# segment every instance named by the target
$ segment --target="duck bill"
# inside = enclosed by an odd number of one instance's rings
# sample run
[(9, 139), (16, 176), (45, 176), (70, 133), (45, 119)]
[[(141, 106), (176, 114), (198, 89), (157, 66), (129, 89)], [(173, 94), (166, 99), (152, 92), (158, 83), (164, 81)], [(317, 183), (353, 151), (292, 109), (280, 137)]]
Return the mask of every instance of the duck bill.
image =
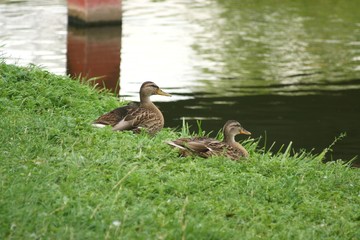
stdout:
[(159, 88), (156, 93), (157, 95), (170, 96), (172, 95), (170, 94), (169, 94), (163, 91)]
[(247, 135), (251, 135), (251, 132), (247, 131), (246, 129), (242, 128), (239, 133), (242, 134)]

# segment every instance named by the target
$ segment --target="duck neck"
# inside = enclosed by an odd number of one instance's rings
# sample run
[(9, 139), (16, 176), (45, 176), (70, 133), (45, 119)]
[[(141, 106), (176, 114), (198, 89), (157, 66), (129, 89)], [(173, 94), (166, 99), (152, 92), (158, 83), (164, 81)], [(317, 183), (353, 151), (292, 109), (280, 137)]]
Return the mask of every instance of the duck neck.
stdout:
[(238, 147), (235, 145), (239, 144), (235, 141), (235, 136), (226, 134), (225, 132), (224, 134), (224, 139), (223, 141), (229, 145), (233, 147), (237, 147), (236, 148)]
[(224, 142), (231, 146), (232, 147), (236, 149), (237, 149), (242, 152), (243, 156), (247, 157), (248, 155), (248, 153), (246, 149), (239, 143), (235, 141), (235, 136), (231, 136), (225, 135), (224, 138)]
[(145, 108), (157, 113), (157, 115), (161, 117), (163, 123), (163, 116), (161, 112), (156, 106), (150, 99), (150, 96), (146, 96), (146, 95), (140, 93), (140, 106), (141, 108)]
[(151, 96), (148, 96), (144, 94), (143, 95), (140, 91), (140, 107), (147, 108), (153, 106), (151, 105), (155, 105), (151, 102), (150, 97)]

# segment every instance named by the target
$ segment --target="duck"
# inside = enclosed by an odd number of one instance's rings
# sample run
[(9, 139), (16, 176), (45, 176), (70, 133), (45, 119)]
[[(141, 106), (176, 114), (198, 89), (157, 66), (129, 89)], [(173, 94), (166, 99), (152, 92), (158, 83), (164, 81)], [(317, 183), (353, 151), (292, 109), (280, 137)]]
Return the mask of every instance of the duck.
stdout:
[(135, 133), (140, 133), (143, 129), (150, 134), (153, 135), (160, 131), (164, 125), (164, 118), (162, 113), (154, 103), (150, 100), (150, 96), (154, 95), (171, 96), (171, 94), (165, 92), (157, 86), (154, 82), (146, 81), (141, 85), (139, 93), (140, 97), (140, 104), (132, 103), (132, 102), (125, 106), (117, 108), (101, 116), (94, 121), (93, 124), (94, 127), (104, 127), (108, 125), (112, 126), (112, 130), (116, 131), (120, 131), (129, 130)]
[(223, 132), (224, 138), (222, 142), (213, 138), (205, 137), (180, 138), (173, 141), (167, 141), (166, 143), (180, 150), (180, 156), (199, 156), (204, 158), (208, 158), (214, 156), (224, 156), (233, 160), (238, 160), (242, 158), (248, 158), (249, 154), (247, 150), (239, 143), (235, 141), (235, 136), (239, 134), (250, 135), (252, 134), (242, 127), (238, 121), (234, 120), (228, 120), (225, 124), (223, 128)]

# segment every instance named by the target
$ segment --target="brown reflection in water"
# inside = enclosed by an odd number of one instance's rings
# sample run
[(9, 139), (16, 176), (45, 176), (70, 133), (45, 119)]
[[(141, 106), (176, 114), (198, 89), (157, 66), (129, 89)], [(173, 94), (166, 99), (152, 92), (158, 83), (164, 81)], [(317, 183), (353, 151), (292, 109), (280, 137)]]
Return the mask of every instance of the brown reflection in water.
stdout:
[(117, 94), (119, 90), (120, 67), (121, 33), (121, 26), (109, 26), (78, 28), (72, 26), (68, 26), (67, 45), (67, 74), (73, 77), (81, 76), (87, 79), (95, 77), (98, 79), (92, 83), (99, 85), (97, 86), (100, 88), (105, 88)]

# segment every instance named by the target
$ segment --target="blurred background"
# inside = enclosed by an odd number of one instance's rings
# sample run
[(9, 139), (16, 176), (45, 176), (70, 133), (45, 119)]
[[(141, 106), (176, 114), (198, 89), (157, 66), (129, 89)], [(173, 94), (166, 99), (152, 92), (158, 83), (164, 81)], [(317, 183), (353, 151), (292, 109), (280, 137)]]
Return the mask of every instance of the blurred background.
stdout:
[(137, 101), (140, 84), (145, 81), (154, 81), (164, 90), (172, 94), (171, 98), (153, 96), (153, 99), (163, 112), (166, 121), (165, 126), (179, 129), (184, 118), (190, 123), (192, 131), (197, 131), (196, 120), (202, 120), (202, 128), (214, 136), (227, 120), (236, 119), (248, 130), (252, 132), (252, 138), (262, 138), (260, 146), (275, 144), (273, 152), (292, 141), (295, 150), (304, 149), (318, 153), (328, 146), (342, 133), (347, 133), (346, 137), (335, 145), (332, 152), (326, 156), (328, 160), (337, 159), (349, 160), (360, 154), (360, 131), (358, 125), (360, 118), (360, 9), (357, 0), (342, 1), (338, 0), (281, 0), (256, 1), (246, 0), (123, 0), (122, 6), (123, 10), (122, 25), (85, 28), (69, 26), (67, 14), (67, 0), (0, 1), (0, 55), (8, 63), (16, 63), (21, 65), (36, 64), (51, 72), (62, 75), (98, 77), (97, 84), (119, 95), (120, 99)]

